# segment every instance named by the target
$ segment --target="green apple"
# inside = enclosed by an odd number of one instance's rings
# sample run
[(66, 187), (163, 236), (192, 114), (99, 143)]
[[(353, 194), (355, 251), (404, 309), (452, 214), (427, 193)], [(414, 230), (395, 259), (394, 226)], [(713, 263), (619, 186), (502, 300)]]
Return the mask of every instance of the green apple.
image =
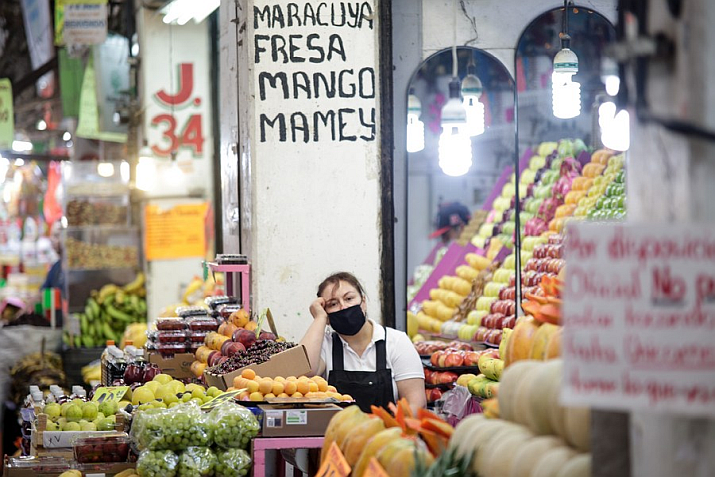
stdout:
[(93, 421), (97, 416), (99, 407), (96, 402), (84, 402), (81, 406), (83, 418), (89, 421)]
[(106, 416), (113, 415), (118, 411), (118, 406), (117, 402), (113, 401), (105, 401), (99, 404), (98, 411), (102, 413)]
[(83, 415), (81, 407), (75, 404), (73, 404), (67, 408), (66, 415), (67, 420), (71, 422), (77, 422), (82, 419)]
[(55, 419), (61, 416), (61, 406), (57, 403), (49, 403), (45, 406), (44, 410), (44, 414), (45, 412), (51, 419)]
[(60, 426), (56, 423), (52, 421), (47, 421), (46, 430), (49, 431), (58, 431), (60, 430)]
[(162, 373), (157, 375), (152, 380), (161, 384), (167, 384), (173, 380), (171, 376), (167, 374)]
[(80, 431), (81, 427), (79, 423), (77, 422), (68, 422), (63, 426), (62, 431)]
[(81, 427), (80, 425), (82, 431), (97, 431), (97, 425), (93, 422), (88, 422), (84, 424), (81, 424)]

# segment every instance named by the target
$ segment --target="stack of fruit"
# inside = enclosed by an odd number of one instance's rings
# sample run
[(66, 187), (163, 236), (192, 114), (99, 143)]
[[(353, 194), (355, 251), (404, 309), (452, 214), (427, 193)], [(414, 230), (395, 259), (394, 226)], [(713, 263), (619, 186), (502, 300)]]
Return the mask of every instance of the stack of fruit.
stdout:
[(229, 477), (249, 475), (251, 467), (251, 458), (247, 451), (253, 438), (257, 435), (260, 426), (254, 415), (247, 409), (232, 402), (224, 402), (206, 414), (195, 403), (185, 403), (170, 411), (165, 409), (155, 409), (138, 413), (132, 425), (132, 437), (141, 453), (137, 462), (137, 472), (142, 477), (161, 477), (172, 475), (210, 476), (215, 474)]
[(221, 393), (220, 389), (213, 387), (205, 388), (198, 384), (193, 383), (185, 384), (181, 381), (177, 380), (166, 374), (157, 374), (152, 380), (142, 384), (133, 385), (119, 404), (123, 408), (130, 404), (137, 406), (140, 411), (156, 408), (172, 408), (182, 403), (191, 402), (201, 405), (206, 403)]
[(119, 408), (116, 402), (107, 401), (100, 403), (90, 401), (88, 402), (78, 398), (62, 403), (47, 403), (37, 417), (39, 429), (49, 431), (109, 431), (114, 430), (116, 421), (116, 413)]
[(498, 401), (501, 419), (488, 419), (485, 414), (470, 415), (458, 424), (448, 445), (458, 457), (472, 458), (472, 470), (482, 477), (504, 477), (528, 475), (532, 477), (556, 477), (589, 476), (591, 467), (590, 442), (590, 410), (583, 408), (569, 408), (559, 405), (558, 398), (562, 376), (562, 360), (540, 361), (527, 360), (511, 365), (504, 371), (500, 385)]
[(394, 477), (408, 477), (412, 471), (425, 476), (425, 471), (447, 447), (448, 441), (454, 430), (448, 423), (428, 411), (421, 409), (414, 416), (406, 401), (402, 399), (396, 404), (390, 404), (390, 411), (373, 406), (371, 415), (364, 413), (356, 406), (351, 406), (333, 416), (326, 431), (323, 448), (323, 459), (328, 455), (328, 450), (334, 442), (341, 450), (352, 470), (352, 475), (358, 476), (371, 475), (365, 472), (372, 458), (376, 458), (387, 474)]
[(310, 378), (303, 376), (299, 377), (291, 376), (286, 377), (278, 376), (273, 378), (257, 376), (253, 369), (244, 369), (240, 376), (234, 377), (233, 386), (226, 391), (243, 390), (237, 397), (240, 401), (252, 401), (259, 402), (274, 398), (305, 398), (322, 400), (331, 398), (340, 401), (354, 401), (350, 395), (338, 393), (335, 387), (328, 384), (324, 378), (316, 376)]
[(77, 315), (79, 322), (79, 334), (72, 334), (66, 330), (64, 334), (64, 343), (71, 347), (83, 347), (87, 348), (103, 346), (107, 340), (113, 340), (118, 343), (122, 340), (125, 329), (133, 323), (145, 323), (147, 309), (145, 297), (144, 274), (140, 272), (132, 282), (122, 287), (114, 284), (105, 285), (99, 291), (93, 290), (85, 306), (84, 312)]
[(589, 210), (586, 218), (596, 220), (623, 220), (626, 214), (625, 207), (625, 170), (620, 170), (611, 183), (607, 185), (603, 195), (596, 202), (594, 209)]

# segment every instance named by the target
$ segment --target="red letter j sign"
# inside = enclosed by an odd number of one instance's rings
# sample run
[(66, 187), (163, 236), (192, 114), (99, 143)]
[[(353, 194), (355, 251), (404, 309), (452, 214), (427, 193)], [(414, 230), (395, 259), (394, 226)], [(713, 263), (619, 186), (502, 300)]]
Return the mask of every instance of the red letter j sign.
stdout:
[(193, 63), (181, 63), (179, 66), (179, 77), (178, 92), (174, 94), (169, 93), (164, 90), (159, 91), (155, 95), (158, 100), (163, 104), (167, 106), (177, 106), (184, 103), (190, 99), (193, 91)]

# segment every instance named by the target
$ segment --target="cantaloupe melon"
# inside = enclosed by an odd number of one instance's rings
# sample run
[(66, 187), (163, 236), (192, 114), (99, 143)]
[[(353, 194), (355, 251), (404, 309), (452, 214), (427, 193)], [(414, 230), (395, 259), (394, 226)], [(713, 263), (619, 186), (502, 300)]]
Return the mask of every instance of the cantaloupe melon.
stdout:
[(487, 448), (482, 449), (482, 454), (484, 454), (484, 461), (478, 470), (480, 476), (485, 477), (506, 477), (511, 473), (511, 468), (514, 464), (513, 455), (515, 449), (519, 449), (535, 436), (525, 430), (515, 430), (501, 436), (499, 440)]
[(353, 469), (353, 475), (362, 476), (369, 463), (370, 459), (376, 455), (380, 449), (381, 449), (391, 442), (400, 439), (402, 432), (401, 428), (397, 427), (393, 427), (379, 432), (369, 439), (361, 453), (356, 464)]
[(552, 401), (552, 397), (548, 390), (554, 389), (558, 389), (560, 384), (562, 367), (560, 362), (555, 361), (549, 361), (539, 365), (537, 369), (531, 373), (535, 376), (529, 391), (529, 407), (528, 424), (530, 429), (535, 433), (539, 435), (544, 435), (555, 434), (555, 431), (550, 422), (549, 416), (552, 411), (552, 407), (558, 406), (558, 402)]
[(389, 458), (386, 457), (380, 461), (387, 475), (394, 476), (410, 476), (415, 466), (416, 459), (420, 459), (425, 467), (431, 466), (434, 462), (434, 458), (420, 441), (412, 441), (414, 445), (410, 446), (401, 447), (396, 451), (394, 455)]
[(352, 467), (356, 464), (365, 445), (370, 438), (385, 429), (384, 422), (379, 417), (374, 417), (354, 427), (347, 435), (341, 449), (349, 465)]
[(515, 452), (512, 457), (513, 462), (510, 468), (510, 472), (502, 477), (525, 477), (529, 475), (530, 471), (534, 469), (539, 459), (547, 452), (552, 449), (565, 446), (565, 443), (562, 439), (555, 436), (540, 436), (531, 439), (515, 450)]
[[(352, 429), (353, 425), (359, 423), (363, 418), (367, 419), (367, 415), (363, 413), (357, 405), (352, 405), (335, 414), (331, 419), (326, 429), (323, 447), (322, 450), (322, 459), (326, 456), (328, 450), (333, 442), (338, 442), (338, 446), (342, 443), (338, 441), (338, 437), (341, 437), (341, 441), (347, 433), (347, 429)], [(341, 426), (346, 423), (349, 424), (341, 434)]]
[(591, 447), (591, 440), (590, 429), (591, 413), (590, 408), (576, 407), (566, 407), (564, 412), (565, 414), (565, 435), (563, 436), (567, 442), (577, 449), (583, 451), (588, 452)]
[(556, 476), (557, 477), (591, 477), (592, 456), (591, 453), (581, 453), (573, 457), (564, 465)]
[(457, 456), (473, 455), (490, 439), (500, 431), (517, 425), (499, 419), (488, 419), (474, 427), (470, 432), (466, 434), (464, 443), (458, 443), (457, 452)]
[(547, 391), (547, 400), (553, 404), (549, 408), (548, 416), (549, 424), (555, 435), (563, 437), (565, 436), (565, 422), (564, 407), (559, 404), (559, 396), (561, 388), (561, 384), (563, 377), (563, 361), (559, 359), (548, 361), (547, 363), (559, 369), (559, 377)]
[(546, 452), (538, 461), (536, 465), (529, 474), (529, 477), (555, 477), (568, 460), (576, 455), (576, 451), (569, 447), (565, 446), (552, 449)]
[(522, 377), (517, 387), (512, 400), (513, 412), (513, 421), (532, 429), (536, 429), (532, 414), (532, 401), (540, 390), (542, 386), (541, 377), (541, 373), (544, 363), (540, 361), (536, 361), (537, 365), (528, 373)]
[(449, 447), (456, 449), (459, 444), (463, 442), (467, 434), (486, 419), (482, 413), (477, 414), (471, 414), (460, 421), (455, 427), (455, 429), (449, 441)]
[[(415, 441), (408, 439), (401, 438), (388, 443), (383, 448), (379, 450), (375, 456), (378, 461), (385, 470), (392, 465), (396, 465), (397, 458), (398, 454), (405, 455), (400, 452), (404, 449), (408, 450), (409, 454), (414, 454), (415, 448)], [(395, 475), (388, 472), (388, 475)], [(408, 473), (402, 475), (410, 475)]]
[(501, 440), (511, 435), (524, 435), (531, 438), (533, 435), (529, 430), (522, 426), (506, 421), (500, 420), (494, 420), (503, 423), (493, 431), (489, 433), (483, 431), (474, 435), (477, 441), (474, 446), (472, 468), (476, 474), (480, 474), (479, 468), (483, 468), (485, 464), (488, 460), (491, 453), (489, 448), (492, 448)]
[(547, 360), (556, 359), (561, 356), (561, 340), (563, 333), (563, 327), (559, 327), (559, 330), (558, 330), (550, 336), (547, 346), (544, 359)]
[(534, 319), (529, 317), (520, 321), (515, 327), (509, 339), (509, 342), (507, 347), (508, 351), (504, 359), (506, 368), (518, 361), (528, 359), (530, 353), (533, 340), (538, 327)]
[(551, 337), (562, 327), (549, 323), (542, 323), (538, 328), (534, 334), (529, 355), (529, 359), (542, 360), (546, 359), (547, 346)]
[(526, 399), (526, 396), (520, 398), (517, 394), (517, 389), (522, 379), (535, 369), (540, 362), (531, 360), (520, 361), (505, 369), (501, 377), (500, 384), (500, 391), (498, 397), (500, 416), (506, 420), (514, 420), (514, 404), (517, 399)]

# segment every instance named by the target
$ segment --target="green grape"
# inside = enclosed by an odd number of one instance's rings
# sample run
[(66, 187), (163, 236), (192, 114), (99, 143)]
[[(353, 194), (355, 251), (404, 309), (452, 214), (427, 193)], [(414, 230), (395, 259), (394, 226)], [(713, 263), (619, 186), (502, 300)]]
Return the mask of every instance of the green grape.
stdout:
[(252, 462), (249, 454), (243, 449), (234, 448), (219, 451), (217, 455), (218, 459), (215, 469), (215, 475), (223, 477), (236, 477), (249, 475), (251, 468)]
[(167, 450), (156, 451), (148, 450), (144, 450), (140, 455), (137, 461), (137, 472), (140, 477), (175, 477), (179, 459), (177, 455), (171, 451)]
[(235, 403), (226, 403), (214, 409), (210, 414), (209, 418), (213, 425), (213, 437), (214, 443), (220, 447), (227, 448), (238, 448), (247, 449), (250, 444), (251, 439), (257, 435), (259, 430), (259, 423), (253, 414), (245, 408)]
[(217, 464), (217, 458), (210, 448), (206, 447), (188, 447), (181, 455), (179, 459), (178, 470), (178, 477), (205, 477), (213, 475)]
[(170, 449), (177, 451), (185, 449), (192, 446), (203, 447), (212, 445), (211, 426), (207, 415), (205, 415), (195, 403), (188, 403), (172, 408), (171, 419), (166, 419), (166, 425), (165, 432), (168, 437), (168, 444)]

